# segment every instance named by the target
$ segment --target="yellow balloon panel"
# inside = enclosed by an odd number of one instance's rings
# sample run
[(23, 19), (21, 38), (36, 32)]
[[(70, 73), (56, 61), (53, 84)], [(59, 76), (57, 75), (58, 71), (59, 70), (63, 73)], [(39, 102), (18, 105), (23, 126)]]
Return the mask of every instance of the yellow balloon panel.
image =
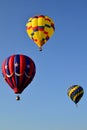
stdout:
[(44, 28), (45, 24), (45, 18), (43, 17), (38, 17), (37, 22), (38, 20), (38, 26), (43, 26)]

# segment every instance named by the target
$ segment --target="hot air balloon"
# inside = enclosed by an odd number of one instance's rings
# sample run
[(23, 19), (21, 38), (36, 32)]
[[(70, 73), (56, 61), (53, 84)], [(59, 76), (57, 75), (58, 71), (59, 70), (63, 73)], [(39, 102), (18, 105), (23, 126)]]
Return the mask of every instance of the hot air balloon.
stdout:
[(68, 95), (75, 104), (77, 104), (80, 100), (82, 97), (84, 93), (84, 91), (82, 87), (78, 85), (74, 85), (68, 88), (68, 90), (67, 95), (68, 93)]
[[(2, 73), (5, 80), (12, 89), (16, 95), (17, 94), (21, 94), (26, 87), (30, 84), (34, 77), (36, 72), (36, 69), (34, 61), (29, 57), (25, 55), (21, 54), (15, 54), (13, 55), (12, 55), (5, 59), (2, 64)], [(16, 100), (20, 100), (20, 99), (19, 95), (16, 98)]]
[(49, 39), (54, 33), (55, 27), (54, 28), (54, 23), (52, 19), (50, 17), (42, 15), (39, 15), (29, 18), (28, 22), (26, 24), (26, 31), (28, 35), (30, 38), (31, 39), (36, 43), (39, 48), (40, 52), (42, 49), (42, 47)]

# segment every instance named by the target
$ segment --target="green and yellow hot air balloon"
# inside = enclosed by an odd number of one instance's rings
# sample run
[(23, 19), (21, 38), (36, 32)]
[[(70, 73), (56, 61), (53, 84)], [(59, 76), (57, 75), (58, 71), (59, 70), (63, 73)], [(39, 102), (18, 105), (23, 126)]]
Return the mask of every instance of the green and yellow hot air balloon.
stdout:
[(28, 35), (30, 38), (31, 39), (35, 42), (38, 47), (39, 47), (40, 51), (42, 50), (42, 46), (47, 42), (54, 33), (54, 31), (55, 29), (53, 20), (49, 17), (44, 15), (39, 15), (29, 18), (28, 22), (26, 24), (26, 31)]

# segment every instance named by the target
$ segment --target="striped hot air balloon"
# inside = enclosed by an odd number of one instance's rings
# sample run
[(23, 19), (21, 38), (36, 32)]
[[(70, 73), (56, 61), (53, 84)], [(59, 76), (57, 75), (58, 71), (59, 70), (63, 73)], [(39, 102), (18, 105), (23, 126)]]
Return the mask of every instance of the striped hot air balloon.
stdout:
[[(12, 55), (8, 57), (3, 61), (2, 66), (2, 73), (5, 80), (8, 84), (13, 90), (15, 94), (21, 94), (24, 89), (30, 84), (34, 77), (36, 72), (36, 69), (34, 61), (29, 57), (21, 54), (15, 54), (17, 55)], [(20, 99), (18, 95), (16, 99), (18, 100)]]
[(68, 93), (68, 95), (75, 104), (77, 104), (80, 100), (82, 97), (84, 93), (84, 91), (82, 87), (78, 85), (74, 85), (68, 88), (68, 90), (67, 95)]
[(30, 38), (31, 39), (36, 43), (40, 50), (41, 51), (42, 50), (42, 46), (48, 41), (53, 34), (55, 29), (53, 20), (49, 17), (44, 15), (39, 15), (29, 18), (28, 22), (26, 24), (26, 31), (28, 35)]

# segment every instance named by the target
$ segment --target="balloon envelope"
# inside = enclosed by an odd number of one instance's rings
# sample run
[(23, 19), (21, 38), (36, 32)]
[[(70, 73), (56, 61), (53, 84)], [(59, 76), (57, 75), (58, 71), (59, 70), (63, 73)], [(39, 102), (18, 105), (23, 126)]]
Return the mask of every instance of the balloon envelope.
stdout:
[(17, 95), (18, 92), (19, 94), (23, 92), (22, 91), (29, 85), (27, 84), (30, 84), (34, 77), (36, 72), (36, 68), (33, 60), (29, 57), (21, 54), (16, 54), (18, 55), (12, 55), (5, 59), (2, 64), (2, 73), (5, 80)]
[(77, 104), (80, 100), (82, 97), (84, 93), (84, 91), (82, 87), (78, 85), (74, 85), (70, 87), (69, 87), (67, 95), (68, 93), (68, 95), (75, 104)]
[(53, 20), (49, 17), (47, 16), (42, 15), (38, 15), (30, 18), (29, 19), (26, 25), (26, 31), (28, 35), (30, 38), (31, 39), (36, 43), (39, 48), (41, 48), (49, 39), (53, 34), (55, 29)]

